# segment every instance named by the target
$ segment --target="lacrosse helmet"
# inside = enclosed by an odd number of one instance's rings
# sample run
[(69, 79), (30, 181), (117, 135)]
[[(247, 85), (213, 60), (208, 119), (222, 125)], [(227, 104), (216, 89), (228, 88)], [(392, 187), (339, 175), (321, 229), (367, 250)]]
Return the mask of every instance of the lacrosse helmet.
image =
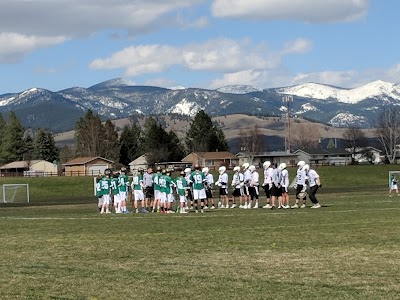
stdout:
[(243, 170), (247, 170), (249, 167), (249, 163), (244, 163), (242, 166)]
[(303, 168), (303, 167), (305, 164), (305, 162), (303, 161), (299, 161), (297, 164), (297, 165), (299, 168)]
[(207, 167), (205, 167), (202, 169), (202, 173), (207, 174), (209, 173), (209, 168)]
[(282, 163), (279, 165), (279, 169), (282, 170), (286, 169), (287, 166), (286, 163)]
[(222, 174), (226, 171), (226, 167), (225, 166), (221, 166), (220, 168), (219, 166), (219, 173)]
[(109, 176), (110, 176), (112, 172), (111, 169), (108, 168), (104, 170), (104, 175)]
[(254, 165), (250, 165), (249, 168), (250, 171), (253, 172), (257, 169), (256, 168)]
[(191, 171), (191, 169), (189, 168), (185, 168), (184, 172), (187, 174), (189, 174)]
[(271, 163), (270, 161), (265, 161), (263, 164), (264, 169), (268, 169), (270, 167)]
[(239, 166), (235, 166), (233, 169), (234, 172), (239, 172), (240, 171), (240, 167)]
[(307, 164), (305, 164), (302, 168), (302, 170), (307, 172), (308, 170), (309, 172), (310, 166)]

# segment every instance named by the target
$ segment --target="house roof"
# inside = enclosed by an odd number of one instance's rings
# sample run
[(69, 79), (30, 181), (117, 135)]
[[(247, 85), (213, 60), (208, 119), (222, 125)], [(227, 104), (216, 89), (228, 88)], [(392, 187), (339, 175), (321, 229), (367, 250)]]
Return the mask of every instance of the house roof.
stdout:
[(294, 154), (301, 152), (306, 153), (312, 155), (350, 155), (350, 152), (344, 149), (337, 149), (333, 148), (331, 149), (299, 149), (294, 152)]
[(193, 152), (181, 160), (184, 161), (188, 161), (188, 157), (192, 154), (196, 155), (197, 156), (206, 160), (210, 160), (210, 159), (214, 160), (233, 159), (237, 159), (239, 158), (235, 155), (227, 151), (218, 151), (214, 152)]
[(140, 165), (146, 165), (147, 163), (146, 155), (144, 154), (140, 156), (134, 160), (129, 163), (129, 166)]
[(29, 168), (30, 165), (40, 162), (42, 160), (33, 160), (29, 161), (15, 161), (7, 164), (0, 167), (0, 169), (18, 169)]
[[(293, 153), (289, 153), (286, 151), (274, 151), (270, 152), (263, 152), (257, 153), (253, 156), (256, 157), (297, 157), (297, 155)], [(241, 152), (240, 152), (236, 155), (239, 157), (248, 157), (249, 155), (245, 153)]]
[(69, 161), (63, 164), (64, 166), (77, 165), (84, 165), (93, 161), (97, 159), (103, 160), (110, 163), (114, 163), (113, 161), (106, 159), (102, 157), (96, 156), (98, 157), (79, 157)]

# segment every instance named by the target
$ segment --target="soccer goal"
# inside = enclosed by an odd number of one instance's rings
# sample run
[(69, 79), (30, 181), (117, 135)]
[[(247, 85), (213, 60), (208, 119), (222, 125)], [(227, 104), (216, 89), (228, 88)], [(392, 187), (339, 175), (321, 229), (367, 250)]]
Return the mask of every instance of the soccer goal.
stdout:
[(388, 182), (389, 187), (391, 187), (392, 178), (394, 177), (396, 178), (398, 183), (400, 184), (399, 179), (400, 181), (400, 171), (389, 171)]
[(30, 203), (29, 185), (30, 184), (3, 184), (1, 190), (3, 203)]

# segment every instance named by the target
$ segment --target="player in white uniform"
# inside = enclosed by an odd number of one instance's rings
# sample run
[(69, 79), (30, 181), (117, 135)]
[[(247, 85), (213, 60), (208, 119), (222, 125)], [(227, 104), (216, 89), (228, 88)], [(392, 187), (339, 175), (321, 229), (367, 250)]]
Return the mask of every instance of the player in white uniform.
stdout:
[(259, 174), (256, 170), (256, 166), (252, 165), (248, 167), (251, 173), (251, 177), (250, 181), (249, 190), (250, 197), (249, 206), (247, 207), (251, 208), (254, 200), (254, 207), (252, 207), (256, 209), (260, 207), (258, 206), (259, 198)]
[(244, 178), (242, 173), (240, 173), (240, 168), (241, 167), (237, 166), (233, 168), (234, 173), (232, 178), (232, 182), (231, 184), (233, 188), (232, 199), (232, 204), (231, 208), (235, 208), (236, 206), (236, 197), (239, 197), (239, 208), (243, 208), (243, 186)]
[(307, 175), (308, 179), (309, 189), (309, 193), (308, 191), (309, 198), (313, 204), (314, 205), (310, 208), (321, 208), (321, 206), (319, 202), (316, 197), (316, 193), (319, 187), (321, 187), (321, 183), (320, 178), (318, 174), (315, 170), (311, 169), (309, 165), (307, 163), (303, 168)]
[(244, 180), (244, 184), (243, 188), (244, 196), (244, 208), (246, 209), (251, 208), (251, 204), (247, 204), (250, 203), (250, 193), (249, 189), (251, 178), (251, 171), (247, 168), (249, 168), (249, 163), (245, 163), (242, 165)]
[(276, 163), (273, 163), (274, 167), (272, 175), (272, 179), (271, 198), (271, 203), (272, 201), (271, 209), (275, 209), (275, 204), (277, 199), (279, 202), (279, 200), (282, 195), (281, 182), (281, 170), (278, 168)]
[(270, 201), (271, 196), (272, 180), (273, 167), (271, 166), (271, 162), (269, 161), (267, 161), (263, 163), (264, 171), (264, 178), (263, 187), (265, 191), (266, 197), (266, 205), (262, 208), (269, 209), (271, 208)]
[(221, 201), (222, 204), (221, 204), (220, 208), (229, 208), (228, 188), (228, 175), (226, 172), (226, 167), (224, 166), (220, 166), (218, 172), (219, 170), (219, 177), (217, 182), (216, 183), (219, 187), (219, 193)]
[(393, 196), (392, 195), (392, 191), (395, 191), (398, 197), (399, 195), (397, 180), (397, 178), (393, 173), (391, 176), (389, 192), (389, 197)]
[(289, 198), (288, 187), (289, 189), (289, 174), (287, 169), (285, 168), (287, 167), (286, 163), (281, 163), (279, 167), (282, 171), (281, 172), (281, 178), (282, 194), (280, 207), (286, 209), (290, 208), (289, 203), (290, 199)]
[(299, 208), (299, 204), (300, 198), (302, 198), (303, 202), (303, 203), (300, 207), (301, 208), (305, 208), (306, 196), (305, 197), (306, 181), (306, 173), (303, 169), (305, 162), (303, 161), (299, 161), (297, 165), (298, 167), (296, 175), (296, 182), (295, 186), (296, 190), (296, 197), (295, 204), (290, 208)]
[(212, 174), (210, 172), (209, 174), (209, 169), (208, 167), (204, 167), (202, 170), (205, 176), (205, 187), (206, 195), (207, 199), (206, 200), (205, 207), (203, 208), (208, 209), (210, 205), (211, 210), (215, 208), (215, 205), (213, 195), (213, 191), (212, 191), (214, 183), (214, 178)]

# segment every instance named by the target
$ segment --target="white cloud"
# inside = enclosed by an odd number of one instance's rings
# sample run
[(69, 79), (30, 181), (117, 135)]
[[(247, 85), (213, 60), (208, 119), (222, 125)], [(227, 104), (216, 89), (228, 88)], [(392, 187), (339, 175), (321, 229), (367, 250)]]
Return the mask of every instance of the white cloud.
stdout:
[(316, 23), (337, 22), (345, 22), (357, 20), (366, 15), (368, 7), (368, 0), (214, 0), (212, 7), (212, 12), (215, 17), (227, 18), (248, 19), (262, 20), (266, 21), (273, 20), (296, 20), (304, 22)]
[(311, 44), (308, 40), (300, 39), (289, 43), (280, 51), (276, 51), (268, 50), (264, 44), (254, 45), (248, 40), (235, 40), (223, 38), (219, 38), (202, 43), (191, 44), (179, 47), (164, 45), (148, 45), (132, 46), (115, 53), (110, 58), (98, 58), (91, 63), (90, 67), (97, 70), (106, 69), (124, 69), (125, 76), (136, 76), (142, 74), (162, 72), (170, 68), (175, 65), (180, 65), (189, 70), (228, 73), (234, 73), (246, 70), (256, 69), (258, 70), (278, 67), (283, 56), (292, 53), (303, 53), (307, 51), (311, 48)]
[(66, 39), (66, 37), (58, 36), (52, 37), (48, 37), (29, 35), (25, 35), (14, 33), (0, 33), (0, 63), (14, 63), (19, 62), (26, 53), (34, 50), (38, 48), (42, 48), (55, 45), (64, 42)]

